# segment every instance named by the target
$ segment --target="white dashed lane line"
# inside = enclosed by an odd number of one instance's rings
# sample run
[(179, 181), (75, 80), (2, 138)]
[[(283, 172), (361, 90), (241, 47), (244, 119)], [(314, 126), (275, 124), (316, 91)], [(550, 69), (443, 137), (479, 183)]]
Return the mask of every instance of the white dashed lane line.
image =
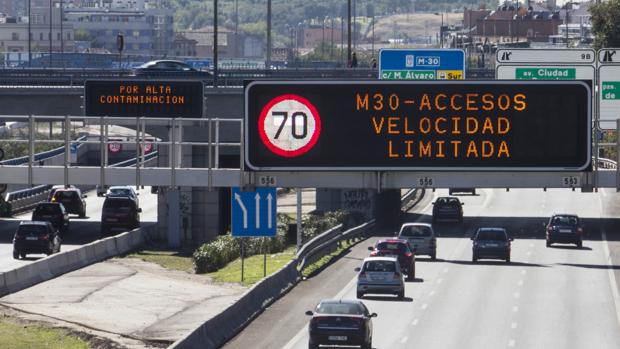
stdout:
[(514, 321), (511, 325), (511, 329), (516, 329), (518, 326), (519, 325), (515, 322)]
[(412, 325), (415, 326), (418, 324), (419, 320), (417, 318), (413, 320)]
[(511, 347), (515, 347), (516, 343), (517, 342), (513, 339), (511, 339), (510, 341), (509, 339), (508, 346)]

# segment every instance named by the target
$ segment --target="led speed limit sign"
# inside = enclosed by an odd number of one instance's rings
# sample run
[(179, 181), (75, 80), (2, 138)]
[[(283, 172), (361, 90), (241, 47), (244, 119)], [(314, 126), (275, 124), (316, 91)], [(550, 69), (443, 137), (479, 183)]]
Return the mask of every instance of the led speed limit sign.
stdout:
[(285, 94), (272, 99), (262, 110), (259, 119), (259, 132), (261, 140), (269, 150), (278, 155), (286, 157), (297, 157), (309, 151), (316, 143), (319, 137), (321, 129), (321, 123), (319, 114), (315, 106), (306, 99), (298, 95), (292, 94)]

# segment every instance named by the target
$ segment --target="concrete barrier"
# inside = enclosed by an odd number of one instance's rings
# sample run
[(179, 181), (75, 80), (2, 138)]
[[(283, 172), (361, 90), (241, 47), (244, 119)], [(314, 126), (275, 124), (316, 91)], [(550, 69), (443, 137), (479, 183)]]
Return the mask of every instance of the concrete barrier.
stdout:
[(300, 278), (297, 268), (297, 260), (293, 260), (281, 270), (256, 284), (242, 295), (240, 299), (214, 317), (208, 320), (199, 327), (174, 343), (168, 348), (181, 349), (190, 348), (212, 349), (219, 348), (238, 333), (267, 307), (285, 293), (294, 287)]
[(153, 233), (156, 225), (152, 224), (145, 227), (140, 228), (112, 237), (90, 243), (73, 250), (60, 252), (37, 261), (6, 272), (0, 273), (0, 297), (16, 292), (67, 273), (121, 254), (125, 253), (138, 247), (143, 244), (147, 235)]

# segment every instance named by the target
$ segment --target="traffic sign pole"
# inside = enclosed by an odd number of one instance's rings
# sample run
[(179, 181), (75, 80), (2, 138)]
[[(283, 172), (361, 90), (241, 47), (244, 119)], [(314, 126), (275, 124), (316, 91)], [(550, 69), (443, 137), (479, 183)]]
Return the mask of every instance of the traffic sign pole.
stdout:
[(263, 238), (263, 242), (264, 258), (264, 277), (266, 277), (267, 272), (266, 261), (267, 261), (266, 257), (267, 253), (267, 249), (266, 238)]
[(301, 222), (302, 208), (302, 201), (301, 188), (297, 188), (297, 205), (296, 209), (297, 229), (297, 251), (299, 251), (301, 247), (302, 237), (302, 226)]
[(240, 238), (241, 250), (241, 283), (245, 282), (244, 281), (244, 238)]

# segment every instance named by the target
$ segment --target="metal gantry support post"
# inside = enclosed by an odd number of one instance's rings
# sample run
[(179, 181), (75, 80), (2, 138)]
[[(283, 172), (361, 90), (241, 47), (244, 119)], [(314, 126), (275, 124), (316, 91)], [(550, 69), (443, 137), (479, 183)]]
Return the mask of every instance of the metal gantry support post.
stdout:
[(213, 161), (212, 157), (213, 153), (212, 146), (212, 119), (210, 116), (208, 119), (208, 149), (207, 153), (208, 157), (208, 190), (212, 192), (213, 186), (213, 177), (212, 179), (213, 172)]
[(296, 241), (296, 245), (297, 251), (299, 251), (302, 245), (302, 189), (300, 188), (296, 188), (297, 201), (296, 212), (296, 220), (297, 228)]
[(100, 182), (101, 189), (102, 191), (105, 187), (105, 163), (104, 165), (106, 142), (104, 141), (105, 133), (105, 129), (104, 122), (106, 121), (104, 117), (102, 116), (98, 119), (100, 119), (100, 138), (99, 136), (100, 144), (99, 142), (100, 148)]
[(215, 124), (215, 153), (214, 158), (215, 168), (219, 168), (219, 151), (220, 135), (219, 131), (220, 127), (220, 122), (219, 118), (217, 118)]
[(176, 164), (176, 149), (175, 145), (176, 141), (176, 126), (175, 119), (171, 119), (171, 126), (169, 138), (170, 140), (170, 152), (169, 159), (170, 157), (171, 177), (171, 189), (174, 190), (176, 186), (176, 180), (175, 176), (176, 176), (175, 170)]
[(136, 118), (136, 138), (135, 142), (136, 150), (136, 157), (135, 155), (136, 161), (135, 167), (136, 169), (136, 190), (139, 190), (140, 182), (140, 167), (141, 155), (140, 157), (142, 143), (140, 139), (140, 134), (141, 128), (140, 121), (141, 117), (137, 117), (139, 118)]
[(31, 188), (33, 185), (33, 166), (35, 159), (35, 133), (34, 126), (35, 128), (34, 116), (30, 114), (29, 119), (28, 148), (29, 152), (28, 173), (28, 184)]
[[(245, 186), (244, 165), (245, 150), (244, 135), (244, 123), (243, 118), (240, 122), (240, 188), (246, 187)], [(216, 144), (216, 148), (217, 150), (217, 146)]]
[[(64, 186), (68, 188), (69, 182), (69, 170), (71, 153), (70, 130), (70, 119), (68, 115), (65, 116), (63, 131), (64, 131), (64, 143), (65, 147), (64, 158)], [(77, 148), (77, 143), (76, 146)]]

